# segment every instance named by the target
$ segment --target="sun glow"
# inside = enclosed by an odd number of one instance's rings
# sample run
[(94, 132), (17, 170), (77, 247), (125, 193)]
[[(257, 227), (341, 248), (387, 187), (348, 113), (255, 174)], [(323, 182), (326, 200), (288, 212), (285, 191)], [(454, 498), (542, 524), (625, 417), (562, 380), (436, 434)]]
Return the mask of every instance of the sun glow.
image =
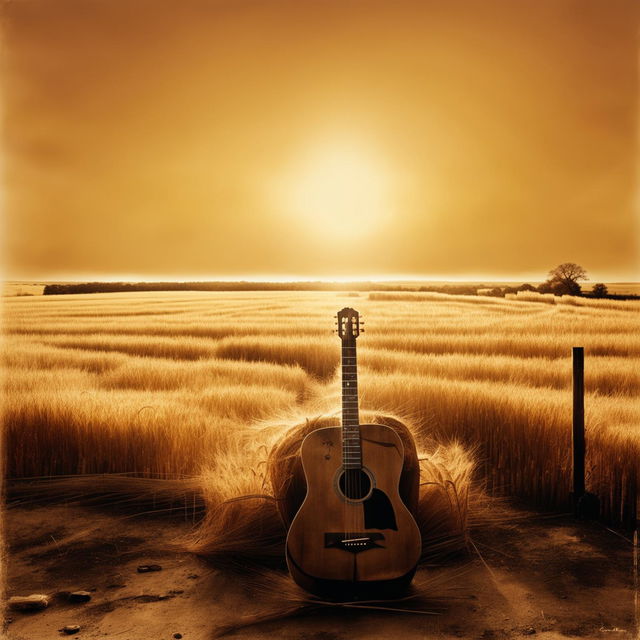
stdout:
[(382, 164), (378, 164), (374, 156), (359, 149), (335, 146), (318, 149), (296, 164), (295, 168), (288, 173), (285, 183), (281, 185), (280, 201), (284, 203), (286, 213), (302, 224), (311, 232), (334, 241), (343, 238), (350, 241), (367, 236), (379, 229), (391, 218), (390, 173)]

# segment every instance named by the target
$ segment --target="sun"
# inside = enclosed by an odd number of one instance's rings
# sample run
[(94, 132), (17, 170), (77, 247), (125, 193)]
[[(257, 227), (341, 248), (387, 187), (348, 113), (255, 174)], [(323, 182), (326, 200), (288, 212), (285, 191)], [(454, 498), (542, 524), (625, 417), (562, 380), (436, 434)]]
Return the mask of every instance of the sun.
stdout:
[(379, 229), (390, 217), (390, 175), (382, 164), (371, 154), (357, 148), (335, 145), (321, 147), (306, 155), (289, 174), (283, 186), (283, 195), (286, 213), (306, 227), (308, 231), (324, 238), (329, 237), (334, 241), (342, 238), (346, 241), (364, 237)]

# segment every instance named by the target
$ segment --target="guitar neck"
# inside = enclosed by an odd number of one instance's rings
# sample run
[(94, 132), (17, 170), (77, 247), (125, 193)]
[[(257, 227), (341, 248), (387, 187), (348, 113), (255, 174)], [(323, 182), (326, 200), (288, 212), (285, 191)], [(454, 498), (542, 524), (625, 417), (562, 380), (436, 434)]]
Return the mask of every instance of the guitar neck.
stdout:
[(343, 466), (347, 469), (361, 469), (362, 461), (359, 420), (356, 343), (354, 338), (344, 338), (342, 344), (342, 429), (343, 451)]

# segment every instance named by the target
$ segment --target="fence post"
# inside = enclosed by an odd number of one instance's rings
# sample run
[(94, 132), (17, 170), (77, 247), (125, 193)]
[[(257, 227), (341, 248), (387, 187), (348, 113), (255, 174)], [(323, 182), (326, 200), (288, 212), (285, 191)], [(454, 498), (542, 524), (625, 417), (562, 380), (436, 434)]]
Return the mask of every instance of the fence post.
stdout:
[(640, 639), (640, 577), (639, 573), (640, 569), (639, 565), (640, 549), (640, 498), (637, 494), (635, 505), (635, 528), (633, 538), (633, 562), (634, 584), (634, 606), (635, 628), (636, 638)]
[(585, 480), (585, 455), (586, 451), (585, 438), (584, 393), (584, 347), (573, 347), (573, 427), (572, 431), (573, 471), (573, 484), (571, 496), (575, 515), (579, 518), (592, 519), (599, 517), (599, 500), (597, 496), (586, 491)]
[(573, 423), (572, 438), (573, 460), (573, 499), (575, 508), (585, 492), (585, 457), (584, 392), (584, 347), (573, 347)]

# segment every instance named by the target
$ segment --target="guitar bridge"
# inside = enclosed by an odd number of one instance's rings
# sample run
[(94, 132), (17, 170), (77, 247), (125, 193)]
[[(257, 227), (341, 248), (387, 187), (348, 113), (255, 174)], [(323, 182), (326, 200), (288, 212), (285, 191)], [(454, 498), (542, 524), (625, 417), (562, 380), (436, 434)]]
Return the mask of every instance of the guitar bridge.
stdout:
[(351, 533), (337, 532), (335, 533), (325, 533), (325, 548), (334, 548), (353, 553), (359, 553), (374, 548), (384, 548), (382, 544), (378, 544), (379, 541), (384, 541), (384, 534), (380, 533)]

